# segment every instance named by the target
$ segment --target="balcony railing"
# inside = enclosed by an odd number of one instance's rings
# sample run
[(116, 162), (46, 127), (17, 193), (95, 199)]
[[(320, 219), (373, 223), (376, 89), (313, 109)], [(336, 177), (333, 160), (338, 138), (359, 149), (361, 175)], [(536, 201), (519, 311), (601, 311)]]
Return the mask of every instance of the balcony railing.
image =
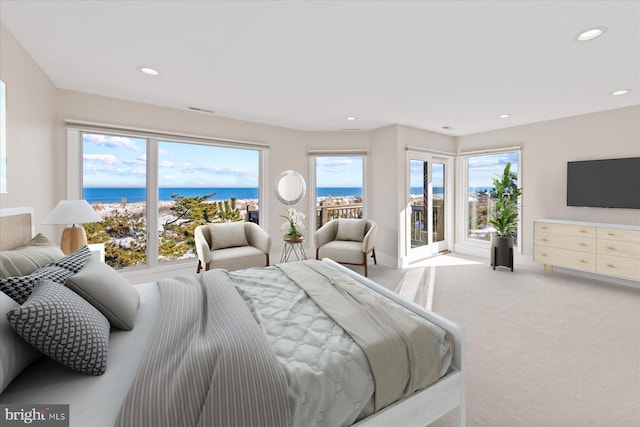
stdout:
[(330, 220), (340, 218), (352, 218), (357, 219), (362, 218), (363, 212), (362, 210), (363, 206), (361, 202), (356, 204), (345, 204), (325, 206), (316, 206), (316, 220), (317, 228), (319, 228)]

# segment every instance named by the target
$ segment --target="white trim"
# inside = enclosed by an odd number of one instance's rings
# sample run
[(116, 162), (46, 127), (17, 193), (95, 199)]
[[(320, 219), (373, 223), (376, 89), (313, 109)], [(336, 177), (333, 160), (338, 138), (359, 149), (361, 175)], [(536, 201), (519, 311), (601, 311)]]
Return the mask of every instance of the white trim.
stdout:
[(521, 151), (521, 146), (512, 146), (510, 147), (488, 149), (473, 151), (462, 152), (458, 153), (458, 156), (473, 156), (487, 154), (496, 154), (504, 152), (517, 151)]
[[(159, 265), (158, 258), (159, 241), (157, 228), (159, 211), (159, 197), (149, 197), (150, 194), (159, 195), (158, 181), (159, 177), (158, 171), (159, 167), (158, 163), (159, 143), (158, 138), (147, 138), (145, 142), (146, 164), (146, 198), (145, 202), (146, 208), (146, 225), (146, 267), (152, 269)], [(150, 237), (155, 236), (155, 238)]]
[(368, 149), (364, 148), (355, 148), (351, 149), (311, 149), (307, 151), (308, 155), (324, 155), (329, 156), (334, 155), (332, 156), (347, 155), (364, 155), (364, 156), (368, 155)]
[[(209, 143), (213, 142), (217, 145), (222, 145), (229, 144), (226, 146), (233, 147), (242, 146), (246, 148), (258, 148), (260, 149), (269, 148), (269, 145), (257, 142), (220, 138), (201, 135), (142, 128), (78, 120), (67, 118), (65, 124), (67, 129), (75, 129), (83, 131), (94, 132), (118, 133), (119, 134), (147, 138), (151, 138), (155, 137), (160, 139), (169, 138), (173, 141), (180, 142), (194, 142)], [(176, 140), (176, 138), (187, 138), (184, 141)]]
[(82, 158), (81, 139), (82, 132), (76, 129), (67, 129), (67, 183), (66, 181), (67, 192), (66, 199), (71, 200), (78, 200), (82, 198)]
[(429, 154), (436, 156), (451, 158), (455, 158), (456, 157), (456, 153), (449, 152), (419, 147), (411, 146), (406, 146), (405, 149), (408, 152), (426, 153)]

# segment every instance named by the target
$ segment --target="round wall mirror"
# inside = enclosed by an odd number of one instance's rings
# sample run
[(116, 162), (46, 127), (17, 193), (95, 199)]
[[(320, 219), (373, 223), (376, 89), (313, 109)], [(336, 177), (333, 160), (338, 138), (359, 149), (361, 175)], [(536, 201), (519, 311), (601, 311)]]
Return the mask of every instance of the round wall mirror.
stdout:
[(302, 174), (292, 170), (288, 170), (281, 173), (276, 180), (275, 185), (275, 195), (280, 202), (287, 205), (292, 205), (300, 201), (304, 196), (306, 192), (306, 184)]

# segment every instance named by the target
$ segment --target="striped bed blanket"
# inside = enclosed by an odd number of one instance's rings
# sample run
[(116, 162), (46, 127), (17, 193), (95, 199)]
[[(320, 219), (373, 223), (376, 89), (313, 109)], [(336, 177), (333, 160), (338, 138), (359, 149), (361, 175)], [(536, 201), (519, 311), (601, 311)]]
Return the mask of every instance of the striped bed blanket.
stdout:
[[(158, 281), (161, 297), (160, 316), (146, 354), (120, 411), (116, 425), (121, 427), (146, 426), (273, 426), (348, 425), (432, 383), (442, 374), (441, 357), (444, 336), (439, 338), (415, 316), (407, 315), (407, 311), (333, 269), (315, 260), (229, 273), (223, 270), (212, 270), (201, 274)], [(300, 336), (300, 345), (291, 345), (290, 338)], [(313, 334), (301, 335), (305, 329)]]
[(287, 384), (282, 368), (270, 348), (265, 337), (225, 272), (220, 270), (213, 270), (204, 274), (164, 279), (158, 282), (162, 296), (159, 320), (146, 355), (130, 388), (116, 422), (116, 426), (168, 426), (289, 426), (290, 412), (287, 397)]

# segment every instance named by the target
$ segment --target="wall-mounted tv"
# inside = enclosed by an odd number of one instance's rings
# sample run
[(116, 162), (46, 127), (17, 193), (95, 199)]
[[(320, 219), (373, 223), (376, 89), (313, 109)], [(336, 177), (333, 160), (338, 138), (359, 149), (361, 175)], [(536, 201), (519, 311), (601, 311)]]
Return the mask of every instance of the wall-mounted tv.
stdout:
[(626, 158), (580, 161), (572, 161), (567, 163), (567, 206), (640, 209), (640, 157)]

